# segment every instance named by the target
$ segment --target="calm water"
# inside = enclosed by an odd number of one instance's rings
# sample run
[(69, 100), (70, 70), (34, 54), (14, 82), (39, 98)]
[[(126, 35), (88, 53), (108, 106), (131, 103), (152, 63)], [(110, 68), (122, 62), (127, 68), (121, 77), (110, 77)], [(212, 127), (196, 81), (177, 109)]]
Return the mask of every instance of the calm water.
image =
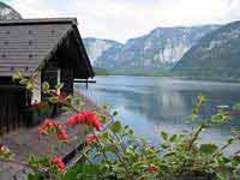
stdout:
[[(215, 82), (197, 81), (178, 80), (169, 78), (155, 77), (114, 76), (104, 76), (100, 77), (96, 77), (97, 84), (91, 84), (87, 92), (83, 85), (79, 85), (82, 92), (98, 104), (107, 104), (119, 112), (119, 119), (124, 123), (135, 129), (138, 135), (148, 138), (151, 144), (157, 144), (160, 140), (159, 135), (162, 130), (172, 133), (189, 130), (195, 125), (193, 124), (186, 123), (186, 117), (188, 117), (196, 100), (197, 94), (202, 94), (206, 96), (207, 100), (206, 104), (201, 113), (202, 117), (205, 118), (217, 111), (217, 105), (227, 105), (231, 106), (240, 101), (240, 84)], [(236, 117), (230, 122), (219, 127), (216, 127), (206, 131), (202, 137), (202, 141), (223, 143), (226, 138), (231, 135), (231, 129), (235, 127), (240, 127), (240, 117)], [(240, 149), (239, 145), (235, 145), (230, 151), (234, 151), (238, 148)]]

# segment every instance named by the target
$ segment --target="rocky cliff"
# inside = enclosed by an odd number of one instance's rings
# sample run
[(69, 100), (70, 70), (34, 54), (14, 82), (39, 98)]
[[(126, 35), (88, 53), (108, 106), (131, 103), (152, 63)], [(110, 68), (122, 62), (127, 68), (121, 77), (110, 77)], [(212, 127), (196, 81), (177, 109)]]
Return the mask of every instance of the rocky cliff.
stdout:
[(195, 45), (202, 37), (212, 31), (216, 30), (219, 27), (214, 25), (208, 25), (210, 26), (186, 27), (157, 28), (147, 34), (140, 37), (128, 40), (125, 45), (114, 41), (113, 41), (90, 38), (84, 40), (86, 46), (90, 57), (94, 65), (94, 66), (107, 69), (111, 71), (115, 71), (120, 69), (123, 71), (127, 71), (130, 69), (140, 70), (142, 71), (168, 69), (173, 67), (191, 47)]
[(240, 75), (240, 68), (239, 70), (240, 64), (240, 21), (238, 22), (234, 22), (226, 25), (220, 28), (214, 32), (207, 35), (200, 39), (198, 43), (189, 50), (178, 63), (174, 69), (173, 72), (183, 75), (191, 76), (194, 78), (199, 78), (204, 79), (208, 78), (215, 79), (223, 79), (221, 80), (230, 79), (239, 79)]

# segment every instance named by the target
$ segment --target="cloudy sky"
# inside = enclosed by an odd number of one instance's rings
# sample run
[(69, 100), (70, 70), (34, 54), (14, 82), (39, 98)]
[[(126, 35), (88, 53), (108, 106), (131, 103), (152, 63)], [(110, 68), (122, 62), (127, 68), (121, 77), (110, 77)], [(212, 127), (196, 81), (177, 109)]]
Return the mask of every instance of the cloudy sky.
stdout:
[(123, 42), (130, 38), (142, 35), (159, 26), (174, 26), (185, 25), (183, 26), (197, 25), (214, 23), (221, 24), (236, 20), (240, 20), (240, 0), (2, 0), (13, 7), (25, 18), (52, 17), (77, 17), (78, 19), (80, 31), (83, 37), (94, 37), (111, 39)]

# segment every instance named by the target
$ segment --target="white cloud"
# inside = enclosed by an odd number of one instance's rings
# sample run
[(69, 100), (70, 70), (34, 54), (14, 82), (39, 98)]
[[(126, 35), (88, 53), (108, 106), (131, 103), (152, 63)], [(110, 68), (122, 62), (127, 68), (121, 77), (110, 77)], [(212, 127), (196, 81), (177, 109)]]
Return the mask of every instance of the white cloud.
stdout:
[(117, 40), (123, 42), (129, 38), (141, 35), (159, 26), (194, 25), (214, 23), (224, 23), (240, 19), (240, 0), (50, 0), (11, 0), (10, 4), (26, 18), (44, 17), (73, 16), (78, 17), (80, 31), (84, 37), (91, 36)]

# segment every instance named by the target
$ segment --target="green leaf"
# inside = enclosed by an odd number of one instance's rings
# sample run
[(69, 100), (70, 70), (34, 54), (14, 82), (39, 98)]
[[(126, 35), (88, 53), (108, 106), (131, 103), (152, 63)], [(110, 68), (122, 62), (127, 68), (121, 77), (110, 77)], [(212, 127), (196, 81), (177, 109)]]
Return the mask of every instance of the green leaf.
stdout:
[(177, 139), (177, 135), (175, 134), (170, 137), (170, 142), (176, 142)]
[(121, 132), (122, 128), (121, 122), (119, 121), (114, 122), (111, 126), (111, 128), (110, 128), (112, 132), (117, 133)]
[(19, 77), (15, 74), (12, 75), (12, 80), (15, 81), (19, 79)]
[(64, 84), (65, 83), (59, 83), (61, 84), (57, 84), (55, 87), (56, 90), (61, 90), (63, 88)]
[(64, 112), (69, 112), (71, 109), (69, 107), (63, 106), (62, 108), (61, 106), (61, 111)]
[(27, 179), (30, 180), (42, 180), (43, 178), (43, 176), (39, 173), (32, 173), (28, 174), (28, 175)]
[(199, 149), (201, 153), (208, 155), (210, 155), (214, 153), (215, 153), (218, 148), (218, 146), (214, 144), (203, 144), (199, 147), (201, 148)]
[(58, 97), (50, 97), (49, 100), (51, 103), (55, 104), (59, 102)]
[(26, 85), (27, 84), (29, 80), (25, 78), (23, 80), (22, 78), (19, 82), (19, 84), (24, 85)]
[(233, 157), (232, 164), (237, 167), (238, 166), (240, 165), (240, 156), (238, 155), (236, 155)]
[(131, 129), (128, 130), (129, 135), (133, 135), (134, 133), (135, 132)]
[(104, 148), (104, 151), (107, 152), (117, 152), (118, 148), (115, 146), (110, 145), (106, 145)]
[(220, 111), (211, 117), (211, 121), (215, 123), (222, 123), (227, 121), (231, 118), (225, 113), (226, 112)]
[(19, 71), (18, 71), (14, 73), (12, 77), (13, 80), (18, 80), (23, 78), (23, 76), (21, 72)]
[(235, 143), (235, 138), (231, 137), (233, 138), (229, 138), (227, 141), (227, 144), (230, 145)]
[(45, 81), (42, 83), (42, 89), (44, 93), (48, 92), (48, 91), (50, 87), (49, 83)]
[(116, 112), (115, 110), (113, 113), (113, 116), (117, 116), (118, 114), (117, 110)]
[(205, 104), (206, 99), (204, 95), (200, 95), (196, 98), (198, 99), (198, 103), (202, 105), (204, 102)]
[(166, 141), (168, 139), (168, 135), (165, 131), (161, 131), (161, 137)]
[(107, 132), (105, 132), (101, 134), (101, 138), (105, 140), (109, 138), (109, 132), (105, 131)]
[(240, 111), (240, 103), (238, 103), (234, 105), (232, 109), (236, 111)]
[(164, 144), (160, 144), (160, 147), (163, 149), (167, 149), (169, 146), (167, 144), (163, 143)]
[(176, 152), (172, 151), (168, 152), (163, 156), (166, 157), (175, 156), (176, 154)]
[(80, 109), (84, 106), (84, 103), (80, 97), (74, 97), (74, 102), (77, 108)]
[(77, 179), (81, 180), (88, 179), (97, 179), (98, 176), (100, 172), (99, 166), (97, 165), (78, 164), (68, 170), (64, 175), (63, 180), (70, 180)]
[(28, 81), (26, 85), (26, 89), (32, 91), (34, 87), (31, 81)]

